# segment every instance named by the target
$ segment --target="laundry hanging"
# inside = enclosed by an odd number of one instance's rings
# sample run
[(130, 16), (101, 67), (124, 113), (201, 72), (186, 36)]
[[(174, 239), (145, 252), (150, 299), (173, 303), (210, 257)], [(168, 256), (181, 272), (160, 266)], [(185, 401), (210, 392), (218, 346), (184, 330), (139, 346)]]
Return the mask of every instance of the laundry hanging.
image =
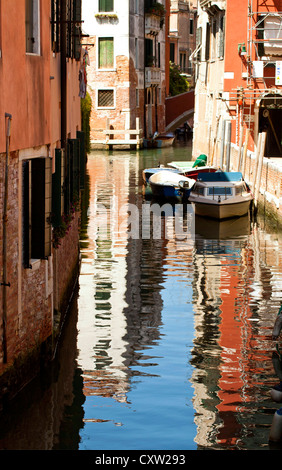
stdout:
[(86, 69), (90, 64), (89, 54), (87, 48), (83, 49), (82, 47), (82, 49), (79, 74), (79, 96), (80, 98), (84, 98), (86, 97), (87, 87), (87, 73)]

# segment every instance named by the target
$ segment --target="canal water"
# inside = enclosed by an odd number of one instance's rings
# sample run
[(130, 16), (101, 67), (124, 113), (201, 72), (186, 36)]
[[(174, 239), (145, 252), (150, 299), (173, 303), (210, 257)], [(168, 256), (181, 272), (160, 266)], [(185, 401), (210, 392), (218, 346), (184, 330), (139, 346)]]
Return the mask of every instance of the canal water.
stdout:
[(0, 449), (54, 450), (268, 450), (281, 447), (269, 443), (269, 433), (274, 413), (280, 406), (271, 400), (270, 390), (279, 380), (280, 362), (271, 336), (273, 325), (282, 301), (282, 238), (276, 227), (268, 223), (263, 214), (255, 221), (248, 216), (219, 223), (211, 220), (195, 218), (189, 205), (170, 204), (165, 207), (153, 198), (142, 182), (142, 169), (177, 160), (191, 159), (191, 142), (161, 150), (93, 152), (88, 156), (87, 174), (88, 185), (84, 195), (81, 237), (81, 269), (79, 283), (68, 316), (55, 363), (47, 375), (40, 377), (23, 392), (0, 419)]

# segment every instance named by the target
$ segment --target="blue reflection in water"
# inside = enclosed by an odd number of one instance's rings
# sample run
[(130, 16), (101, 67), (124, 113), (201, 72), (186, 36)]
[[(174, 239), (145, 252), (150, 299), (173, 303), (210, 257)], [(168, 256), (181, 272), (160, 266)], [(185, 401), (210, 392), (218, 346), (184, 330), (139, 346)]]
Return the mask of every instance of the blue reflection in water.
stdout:
[[(160, 338), (154, 346), (147, 347), (145, 352), (140, 350), (141, 355), (140, 359), (136, 365), (130, 367), (130, 388), (126, 396), (126, 403), (122, 403), (115, 399), (96, 396), (87, 396), (84, 406), (85, 416), (85, 423), (80, 435), (81, 440), (80, 449), (191, 449), (196, 448), (193, 438), (195, 434), (194, 410), (191, 404), (193, 393), (190, 381), (191, 371), (189, 364), (189, 355), (192, 347), (194, 334), (193, 323), (193, 309), (191, 303), (192, 293), (191, 288), (186, 283), (182, 283), (183, 278), (174, 272), (174, 277), (167, 277), (163, 284), (162, 297), (163, 304), (162, 311), (162, 325), (159, 330)], [(179, 298), (183, 298), (182, 303), (175, 303), (175, 297), (176, 287)]]
[[(270, 338), (274, 318), (281, 300), (281, 274), (278, 262), (280, 241), (261, 229), (251, 227), (249, 217), (219, 223), (197, 218), (195, 240), (185, 245), (173, 239), (128, 240), (119, 216), (122, 205), (130, 203), (140, 208), (143, 203), (151, 203), (147, 192), (143, 200), (141, 188), (141, 169), (157, 165), (160, 155), (141, 153), (139, 159), (113, 154), (111, 163), (102, 155), (89, 160), (89, 170), (92, 164), (92, 195), (105, 205), (108, 218), (104, 230), (109, 238), (102, 240), (101, 233), (94, 227), (95, 214), (89, 217), (89, 250), (86, 266), (82, 266), (79, 309), (78, 362), (84, 376), (84, 424), (80, 432), (80, 449), (183, 449), (262, 449), (268, 446), (268, 433), (273, 414), (273, 405), (267, 394), (276, 380), (272, 362), (273, 345)], [(114, 201), (114, 217), (110, 217), (110, 198), (114, 196), (119, 196)], [(164, 163), (175, 158), (169, 151), (161, 155)]]
[[(110, 171), (104, 159), (95, 158), (88, 164), (93, 170), (95, 201), (102, 201), (108, 209), (110, 197), (114, 194), (120, 198), (113, 203), (116, 210), (115, 216), (108, 210), (104, 230), (109, 236), (106, 240), (99, 239), (99, 229), (89, 230), (89, 239), (95, 239), (94, 257), (88, 256), (87, 267), (82, 266), (80, 289), (80, 312), (78, 344), (80, 351), (77, 362), (84, 370), (85, 383), (84, 426), (80, 433), (80, 449), (196, 449), (193, 439), (196, 432), (192, 402), (193, 390), (190, 380), (192, 371), (189, 361), (194, 337), (192, 294), (192, 272), (183, 259), (183, 253), (178, 253), (174, 240), (138, 240), (121, 243), (122, 237), (118, 241), (117, 232), (120, 221), (117, 214), (121, 208), (120, 204), (130, 200), (140, 206), (143, 198), (130, 199), (130, 187), (123, 195), (124, 185), (118, 188), (117, 173), (128, 177), (126, 157), (115, 174), (114, 159)], [(116, 182), (116, 188), (101, 183), (108, 170), (116, 175), (110, 181)], [(87, 355), (84, 351), (91, 330), (92, 339)], [(89, 301), (84, 302), (92, 293), (94, 304), (89, 310)], [(84, 330), (83, 319), (88, 308), (87, 326)], [(102, 352), (103, 339), (108, 344)], [(119, 326), (120, 330), (114, 329), (114, 325)], [(111, 288), (105, 288), (111, 282)]]

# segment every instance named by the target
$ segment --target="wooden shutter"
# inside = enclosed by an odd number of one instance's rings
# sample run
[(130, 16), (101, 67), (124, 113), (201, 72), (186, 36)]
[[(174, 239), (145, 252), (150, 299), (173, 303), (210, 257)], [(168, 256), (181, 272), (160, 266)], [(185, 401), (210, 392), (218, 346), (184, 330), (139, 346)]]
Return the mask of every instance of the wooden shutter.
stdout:
[(61, 223), (61, 200), (62, 188), (61, 184), (62, 166), (62, 154), (61, 149), (55, 149), (55, 173), (52, 174), (52, 223), (54, 227), (58, 227)]
[(80, 183), (79, 164), (79, 154), (80, 150), (79, 141), (78, 139), (73, 139), (72, 143), (73, 147), (73, 201), (78, 200), (80, 187)]
[(199, 48), (196, 58), (199, 63), (201, 60), (201, 52), (200, 47), (202, 44), (202, 27), (198, 27), (196, 31), (196, 48)]
[(210, 56), (210, 28), (211, 30), (210, 25), (208, 22), (206, 25), (206, 47), (205, 56), (205, 60), (209, 60)]
[(82, 15), (81, 0), (74, 0), (74, 18), (75, 22), (73, 30), (74, 31), (73, 36), (73, 52), (75, 60), (80, 60), (81, 48), (81, 17)]
[(219, 58), (223, 58), (224, 56), (224, 49), (225, 33), (224, 29), (225, 22), (225, 18), (223, 17), (220, 18), (219, 36), (219, 46), (218, 54)]
[(85, 181), (86, 161), (85, 143), (85, 139), (84, 132), (80, 131), (77, 131), (77, 137), (79, 140), (80, 151), (79, 152), (79, 163), (80, 183), (80, 189), (84, 189), (85, 187)]
[(50, 220), (52, 204), (52, 162), (51, 158), (45, 158), (45, 206), (44, 229), (44, 257), (45, 259), (51, 255), (51, 224)]
[(45, 159), (41, 158), (36, 158), (31, 163), (32, 172), (31, 170), (31, 258), (44, 258), (44, 232), (45, 224), (44, 225), (45, 209)]
[(51, 210), (52, 181), (51, 174), (51, 158), (37, 158), (31, 161), (32, 168), (31, 175), (31, 258), (45, 258), (51, 255), (51, 227), (49, 222)]
[(114, 63), (113, 47), (114, 41), (113, 43), (113, 38), (99, 38), (99, 68), (112, 68)]
[(30, 168), (29, 161), (25, 161), (23, 164), (23, 259), (24, 267), (28, 269), (30, 262), (30, 189), (29, 174)]
[(70, 143), (68, 139), (66, 149), (65, 163), (64, 168), (65, 168), (64, 175), (64, 211), (67, 215), (69, 213), (70, 205), (70, 190), (71, 184), (70, 177), (71, 173), (70, 169), (71, 165), (70, 158)]

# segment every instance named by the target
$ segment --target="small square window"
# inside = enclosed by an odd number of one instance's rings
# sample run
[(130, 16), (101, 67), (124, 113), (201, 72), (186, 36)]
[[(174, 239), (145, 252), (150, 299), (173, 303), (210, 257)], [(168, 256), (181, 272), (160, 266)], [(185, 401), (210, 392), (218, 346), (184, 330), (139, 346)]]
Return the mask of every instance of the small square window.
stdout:
[(105, 108), (114, 107), (114, 90), (109, 89), (106, 89), (102, 90), (98, 90), (98, 107), (103, 107)]

